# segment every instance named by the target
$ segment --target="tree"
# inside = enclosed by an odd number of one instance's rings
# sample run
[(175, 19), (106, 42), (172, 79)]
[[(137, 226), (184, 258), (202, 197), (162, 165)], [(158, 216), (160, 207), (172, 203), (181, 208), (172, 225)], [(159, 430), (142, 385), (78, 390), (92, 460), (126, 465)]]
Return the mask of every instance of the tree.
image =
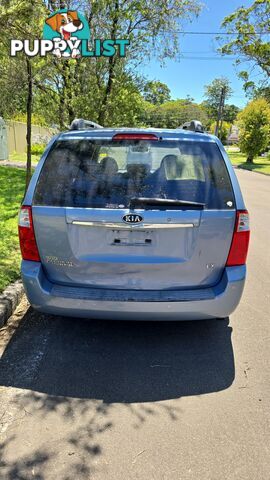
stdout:
[[(183, 20), (190, 20), (200, 12), (200, 0), (162, 0), (155, 4), (150, 0), (107, 0), (95, 1), (83, 0), (79, 2), (75, 0), (6, 0), (0, 4), (0, 18), (1, 42), (4, 38), (4, 60), (0, 50), (0, 89), (5, 100), (2, 107), (6, 117), (28, 112), (28, 123), (32, 122), (32, 114), (42, 116), (48, 124), (60, 125), (60, 129), (66, 128), (75, 116), (85, 116), (104, 125), (139, 125), (147, 104), (142, 96), (143, 86), (143, 78), (139, 81), (134, 73), (139, 65), (148, 58), (155, 56), (162, 62), (169, 58), (174, 58), (179, 50), (178, 32)], [(27, 64), (25, 55), (19, 54), (14, 60), (9, 57), (9, 42), (11, 38), (26, 39), (39, 38), (46, 17), (51, 10), (68, 7), (81, 10), (87, 19), (91, 30), (91, 42), (96, 38), (121, 38), (130, 40), (127, 56), (123, 59), (119, 56), (75, 59), (57, 59), (50, 54), (44, 58), (32, 57)], [(157, 92), (162, 102), (167, 99), (164, 85), (163, 92)], [(31, 142), (31, 133), (28, 129), (28, 141)], [(31, 164), (28, 160), (28, 174), (31, 170)]]
[(249, 103), (243, 111), (238, 114), (238, 123), (240, 130), (240, 148), (243, 153), (247, 154), (247, 162), (252, 163), (255, 156), (263, 152), (269, 146), (270, 132), (270, 104), (264, 99), (258, 99)]
[[(70, 60), (58, 62), (50, 60), (52, 71), (48, 72), (49, 80), (38, 86), (40, 93), (39, 97), (46, 97), (40, 92), (46, 92), (50, 86), (55, 93), (59, 109), (59, 121), (61, 128), (68, 125), (73, 116), (82, 115), (78, 105), (82, 105), (92, 113), (92, 119), (103, 125), (112, 125), (111, 105), (117, 105), (117, 95), (121, 101), (130, 89), (130, 81), (127, 89), (122, 81), (127, 73), (133, 78), (135, 77), (129, 73), (134, 72), (137, 66), (147, 59), (154, 56), (163, 62), (168, 58), (174, 58), (179, 51), (178, 30), (183, 20), (190, 20), (199, 13), (201, 7), (199, 0), (161, 0), (158, 4), (148, 0), (110, 0), (95, 2), (87, 0), (80, 2), (73, 1), (65, 2), (54, 1), (47, 1), (48, 6), (53, 9), (69, 5), (69, 8), (79, 8), (86, 17), (90, 26), (92, 42), (95, 38), (128, 39), (130, 43), (126, 59), (116, 56), (107, 58), (103, 57), (90, 59), (82, 58), (74, 61)], [(134, 111), (128, 104), (128, 97), (125, 102), (126, 111), (122, 111), (123, 115), (123, 121), (126, 121), (128, 111)], [(121, 112), (118, 108), (117, 123), (121, 122)], [(136, 98), (132, 95), (132, 101)]]
[(235, 105), (231, 104), (229, 106), (229, 104), (224, 106), (223, 117), (224, 121), (232, 124), (236, 120), (237, 116), (240, 111), (240, 108)]
[[(106, 123), (107, 126), (142, 126), (141, 117), (145, 109), (145, 102), (140, 92), (140, 89), (133, 77), (122, 71), (117, 74), (117, 78), (114, 83), (112, 93), (109, 98), (106, 109), (107, 120)], [(89, 118), (98, 121), (98, 114), (99, 106), (103, 100), (95, 83), (95, 77), (92, 76), (92, 85), (85, 84), (85, 88), (84, 93), (79, 95), (74, 103), (74, 107), (77, 116), (84, 118)]]
[(223, 118), (224, 114), (225, 103), (227, 99), (231, 96), (232, 92), (229, 81), (226, 77), (222, 77), (213, 80), (211, 84), (205, 86), (205, 94), (206, 100), (204, 103), (205, 107), (210, 118), (213, 118), (216, 122), (215, 134), (219, 137), (219, 130), (222, 125)]
[[(223, 121), (220, 131), (219, 137), (222, 143), (225, 143), (227, 140), (231, 130), (231, 123), (227, 122), (228, 121)], [(210, 133), (214, 134), (216, 125), (215, 122), (213, 122), (210, 127)]]
[(127, 58), (123, 59), (116, 56), (96, 61), (98, 67), (103, 66), (102, 80), (101, 91), (102, 95), (98, 122), (105, 125), (108, 119), (107, 106), (110, 97), (113, 93), (114, 85), (117, 80), (117, 72), (129, 64), (133, 69), (150, 58), (156, 57), (162, 62), (169, 58), (175, 58), (179, 50), (179, 27), (184, 20), (190, 20), (201, 11), (201, 3), (197, 0), (161, 0), (157, 3), (150, 0), (108, 0), (100, 2), (92, 2), (87, 5), (86, 12), (93, 38), (122, 38), (130, 41)]
[[(269, 36), (270, 14), (270, 0), (257, 0), (249, 7), (240, 7), (235, 12), (228, 16), (223, 20), (222, 27), (226, 28), (227, 32), (232, 35), (228, 42), (223, 45), (220, 49), (222, 53), (237, 55), (237, 65), (241, 64), (243, 61), (247, 61), (254, 65), (258, 66), (264, 78), (268, 79), (270, 75), (270, 47)], [(254, 83), (249, 81), (249, 72), (243, 71), (238, 74), (246, 81), (246, 87), (250, 87)]]
[(161, 105), (157, 106), (151, 105), (153, 104), (146, 103), (146, 110), (142, 118), (143, 123), (144, 123), (148, 126), (163, 128), (176, 128), (182, 125), (184, 122), (189, 121), (196, 119), (202, 122), (204, 125), (208, 123), (208, 118), (206, 114), (204, 109), (199, 105), (186, 100), (187, 99), (178, 99), (178, 100), (167, 102)]
[[(10, 39), (37, 38), (40, 30), (42, 16), (44, 16), (46, 11), (42, 2), (35, 4), (33, 0), (29, 2), (24, 1), (10, 0), (9, 2), (5, 2), (4, 5), (0, 5), (0, 25), (1, 33), (4, 50), (1, 54), (2, 59), (7, 54), (7, 50)], [(14, 59), (13, 63), (17, 60), (19, 66), (20, 74), (17, 78), (19, 86), (21, 82), (22, 91), (26, 102), (25, 106), (27, 118), (27, 131), (26, 135), (27, 149), (26, 180), (26, 190), (31, 177), (31, 148), (32, 126), (34, 75), (42, 68), (43, 62), (38, 58), (21, 57), (18, 59)], [(7, 71), (8, 67), (9, 62), (7, 62)]]
[(270, 102), (270, 86), (266, 87), (256, 87), (249, 89), (249, 97), (253, 99), (264, 98), (269, 102)]
[(148, 81), (145, 85), (145, 86), (143, 90), (143, 95), (145, 100), (155, 105), (165, 104), (163, 103), (170, 101), (170, 91), (169, 87), (165, 84), (159, 81)]

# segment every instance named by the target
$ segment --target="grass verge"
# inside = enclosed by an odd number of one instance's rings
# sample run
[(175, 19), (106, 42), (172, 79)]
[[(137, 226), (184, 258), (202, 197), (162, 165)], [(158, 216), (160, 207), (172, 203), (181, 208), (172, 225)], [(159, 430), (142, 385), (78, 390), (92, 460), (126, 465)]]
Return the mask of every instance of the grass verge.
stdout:
[(228, 154), (231, 161), (233, 165), (238, 166), (239, 168), (262, 173), (270, 175), (270, 160), (266, 158), (262, 157), (256, 157), (253, 164), (247, 163), (246, 162), (246, 157), (243, 153), (239, 152), (230, 152), (229, 150)]
[(0, 166), (0, 293), (12, 282), (19, 278), (20, 274), (20, 253), (17, 228), (18, 211), (24, 194), (25, 176), (25, 170)]
[[(24, 163), (26, 167), (26, 153), (18, 153), (14, 152), (11, 154), (9, 154), (9, 160), (10, 162), (19, 163)], [(32, 165), (36, 165), (40, 159), (41, 155), (32, 154)]]

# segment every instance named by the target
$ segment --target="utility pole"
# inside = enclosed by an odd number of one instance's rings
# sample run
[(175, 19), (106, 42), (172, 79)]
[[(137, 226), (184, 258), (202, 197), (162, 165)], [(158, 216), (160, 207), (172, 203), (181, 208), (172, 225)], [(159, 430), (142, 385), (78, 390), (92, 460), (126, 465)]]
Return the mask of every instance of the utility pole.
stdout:
[(221, 90), (218, 112), (218, 117), (215, 129), (215, 135), (218, 137), (222, 127), (223, 119), (223, 114), (225, 102), (226, 94), (226, 88), (224, 85)]

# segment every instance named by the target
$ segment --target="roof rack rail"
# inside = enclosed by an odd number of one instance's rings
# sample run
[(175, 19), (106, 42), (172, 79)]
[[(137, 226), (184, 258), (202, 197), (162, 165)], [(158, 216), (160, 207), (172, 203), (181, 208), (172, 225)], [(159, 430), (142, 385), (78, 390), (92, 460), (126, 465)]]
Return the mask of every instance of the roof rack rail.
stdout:
[(70, 126), (70, 130), (81, 130), (94, 129), (98, 129), (103, 128), (102, 126), (90, 120), (80, 119), (74, 119), (71, 124)]
[(204, 132), (204, 128), (201, 122), (196, 120), (193, 120), (189, 122), (186, 122), (179, 127), (178, 128), (186, 130), (188, 130), (199, 133), (203, 133)]

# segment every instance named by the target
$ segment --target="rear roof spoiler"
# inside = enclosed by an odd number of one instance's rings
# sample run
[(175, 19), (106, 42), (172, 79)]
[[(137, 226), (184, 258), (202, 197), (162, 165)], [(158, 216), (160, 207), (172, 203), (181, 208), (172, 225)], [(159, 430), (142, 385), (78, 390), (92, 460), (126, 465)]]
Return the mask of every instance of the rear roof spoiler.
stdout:
[(103, 128), (102, 126), (90, 120), (80, 119), (74, 119), (71, 124), (70, 126), (70, 130), (81, 130), (98, 129)]
[(178, 128), (186, 130), (188, 130), (199, 133), (204, 133), (204, 128), (201, 122), (196, 120), (193, 120), (189, 122), (186, 122), (179, 127)]

